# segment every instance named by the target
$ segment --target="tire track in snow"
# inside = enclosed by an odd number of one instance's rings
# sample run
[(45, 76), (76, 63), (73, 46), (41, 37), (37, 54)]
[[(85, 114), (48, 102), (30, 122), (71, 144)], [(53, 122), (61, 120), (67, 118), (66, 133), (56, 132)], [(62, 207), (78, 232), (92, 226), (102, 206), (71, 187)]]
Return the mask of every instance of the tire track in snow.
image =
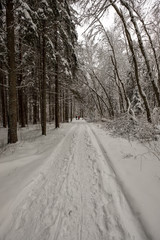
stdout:
[[(18, 240), (24, 239), (28, 240), (30, 235), (35, 236), (30, 239), (42, 239), (33, 235), (39, 229), (41, 233), (44, 227), (44, 230), (46, 235), (45, 239), (48, 239), (50, 236), (49, 232), (52, 227), (52, 220), (54, 223), (54, 216), (52, 216), (52, 210), (58, 203), (59, 197), (59, 193), (61, 190), (65, 180), (65, 176), (61, 175), (66, 173), (64, 171), (66, 165), (69, 166), (68, 161), (70, 154), (71, 148), (71, 144), (75, 137), (76, 126), (73, 126), (72, 128), (58, 146), (58, 152), (53, 153), (51, 160), (48, 162), (47, 171), (41, 172), (36, 180), (32, 184), (33, 189), (29, 192), (28, 196), (19, 203), (19, 206), (16, 207), (10, 220), (9, 227), (6, 231), (5, 236), (1, 239), (9, 239), (13, 240), (14, 239)], [(43, 223), (43, 218), (46, 218), (46, 222), (50, 220), (46, 228), (46, 223)], [(62, 154), (60, 151), (62, 148), (64, 151)], [(41, 229), (41, 223), (45, 226)], [(22, 234), (26, 231), (26, 235)], [(48, 234), (45, 230), (48, 229)], [(55, 159), (52, 160), (53, 156)], [(49, 217), (47, 215), (48, 213)]]
[[(73, 151), (75, 143), (76, 135), (79, 133), (75, 133), (77, 134), (74, 134), (72, 145), (70, 152), (71, 155), (70, 158), (68, 166), (67, 165), (66, 175), (64, 179), (58, 192), (60, 195), (61, 191), (63, 196), (63, 192), (65, 192), (64, 188), (66, 187), (67, 190), (67, 186), (64, 185), (67, 184), (68, 180), (69, 173), (70, 171), (70, 167), (74, 159), (74, 153)], [(57, 240), (60, 232), (61, 232), (62, 220), (62, 212), (64, 212), (65, 206), (66, 205), (64, 200), (62, 203), (62, 205), (60, 209), (58, 218), (58, 222), (56, 230), (54, 234), (54, 236), (53, 240)]]
[[(92, 152), (93, 149), (90, 148), (90, 145), (86, 147), (86, 138), (85, 134), (86, 130), (83, 125), (79, 125), (77, 130), (78, 132), (76, 141), (74, 147), (73, 145), (73, 150), (74, 166), (72, 170), (69, 175), (69, 179), (65, 182), (70, 182), (70, 186), (68, 186), (68, 190), (72, 196), (73, 201), (72, 205), (68, 200), (66, 208), (66, 212), (71, 212), (70, 217), (67, 214), (66, 220), (66, 224), (68, 228), (69, 226), (68, 235), (64, 233), (57, 239), (75, 239), (79, 240), (96, 239), (101, 239), (98, 233), (96, 233), (98, 237), (94, 237), (95, 231), (96, 225), (94, 221), (93, 213), (94, 205), (91, 209), (88, 209), (88, 205), (91, 205), (90, 194), (91, 196), (90, 190), (91, 186), (86, 182), (88, 172), (89, 173), (88, 177), (92, 180), (94, 174), (91, 167), (92, 163), (89, 162), (90, 168), (86, 169), (86, 162), (90, 161), (89, 156)], [(77, 232), (74, 233), (74, 228), (75, 230), (77, 225)], [(73, 189), (73, 184), (74, 182), (75, 189)], [(88, 220), (87, 226), (85, 225)], [(87, 206), (85, 206), (86, 204), (87, 202)], [(85, 170), (87, 173), (86, 175)], [(92, 227), (89, 226), (92, 225)], [(61, 226), (64, 227), (66, 226)]]
[[(119, 239), (128, 240), (134, 240), (134, 236), (126, 231), (122, 223), (121, 215), (117, 212), (117, 205), (123, 207), (125, 205), (123, 197), (119, 191), (115, 182), (116, 173), (108, 169), (107, 163), (103, 165), (103, 152), (97, 140), (86, 123), (75, 123), (71, 130), (59, 145), (55, 152), (53, 153), (48, 165), (47, 171), (42, 171), (41, 175), (29, 194), (20, 204), (15, 210), (13, 214), (11, 225), (7, 230), (5, 240), (30, 240), (107, 240)], [(135, 240), (144, 240), (147, 238), (138, 238)], [(92, 138), (96, 139), (96, 145)], [(104, 181), (106, 177), (108, 181)]]

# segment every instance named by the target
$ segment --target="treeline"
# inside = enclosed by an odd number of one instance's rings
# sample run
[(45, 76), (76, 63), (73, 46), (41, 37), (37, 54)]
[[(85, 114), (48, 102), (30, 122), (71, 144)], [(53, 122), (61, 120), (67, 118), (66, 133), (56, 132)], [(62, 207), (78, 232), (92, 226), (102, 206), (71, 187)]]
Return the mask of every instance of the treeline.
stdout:
[(41, 121), (42, 130), (42, 134), (46, 136), (46, 122), (55, 121), (55, 126), (58, 127), (60, 122), (69, 121), (72, 116), (74, 95), (76, 95), (75, 82), (75, 75), (77, 67), (77, 59), (75, 50), (77, 39), (70, 1), (66, 0), (1, 0), (0, 3), (0, 100), (1, 122), (3, 127), (8, 127), (8, 143), (15, 143), (17, 140), (17, 124), (24, 128), (29, 122), (35, 124)]
[[(96, 0), (92, 2), (85, 0), (72, 1), (66, 0), (1, 0), (0, 5), (0, 96), (1, 125), (8, 128), (8, 142), (13, 143), (17, 141), (17, 124), (23, 127), (30, 123), (40, 122), (42, 127), (42, 134), (46, 136), (46, 122), (55, 121), (55, 126), (59, 128), (59, 123), (72, 119), (75, 99), (79, 101), (79, 111), (74, 112), (79, 115), (81, 111), (91, 118), (107, 118), (114, 119), (120, 116), (125, 116), (137, 123), (141, 118), (146, 119), (148, 123), (158, 123), (160, 111), (160, 24), (160, 5), (158, 0), (151, 6), (148, 0), (121, 0), (117, 1), (107, 0)], [(81, 12), (79, 22), (89, 24), (82, 44), (77, 44), (77, 38), (75, 28), (76, 14), (71, 5), (74, 1), (79, 5), (77, 9)], [(111, 10), (115, 16), (113, 25), (108, 28), (106, 17)]]
[[(149, 123), (154, 122), (156, 116), (157, 120), (160, 113), (160, 37), (159, 31), (160, 27), (159, 18), (160, 20), (160, 2), (155, 0), (151, 5), (149, 1), (128, 0), (112, 1), (113, 0), (101, 1), (95, 0), (91, 6), (88, 1), (80, 1), (82, 12), (82, 21), (88, 19), (90, 24), (86, 35), (86, 39), (81, 49), (81, 70), (79, 74), (83, 80), (84, 86), (88, 88), (89, 94), (88, 99), (98, 116), (103, 117), (108, 117), (113, 118), (127, 113), (132, 119), (136, 121), (137, 117), (145, 117)], [(114, 22), (110, 27), (105, 17), (111, 10), (115, 17)]]

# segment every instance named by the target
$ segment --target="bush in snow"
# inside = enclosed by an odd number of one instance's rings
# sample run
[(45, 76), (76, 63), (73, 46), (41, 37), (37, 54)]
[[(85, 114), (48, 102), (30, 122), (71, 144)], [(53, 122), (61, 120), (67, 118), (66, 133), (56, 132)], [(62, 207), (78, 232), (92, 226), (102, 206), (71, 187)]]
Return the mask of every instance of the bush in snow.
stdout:
[(141, 98), (140, 97), (137, 89), (135, 89), (133, 94), (133, 98), (131, 104), (132, 110), (133, 108), (134, 113), (136, 116), (142, 114), (144, 111), (142, 101), (141, 103)]
[(160, 135), (160, 130), (153, 124), (149, 123), (143, 115), (140, 115), (137, 119), (137, 121), (134, 121), (128, 114), (124, 114), (113, 120), (108, 120), (108, 121), (104, 123), (104, 126), (109, 130), (112, 135), (119, 136), (126, 138), (130, 140), (137, 139), (140, 141), (144, 142), (148, 141), (157, 140), (159, 135)]
[(153, 110), (152, 116), (152, 120), (155, 125), (158, 125), (159, 123), (160, 109), (159, 107), (155, 107)]

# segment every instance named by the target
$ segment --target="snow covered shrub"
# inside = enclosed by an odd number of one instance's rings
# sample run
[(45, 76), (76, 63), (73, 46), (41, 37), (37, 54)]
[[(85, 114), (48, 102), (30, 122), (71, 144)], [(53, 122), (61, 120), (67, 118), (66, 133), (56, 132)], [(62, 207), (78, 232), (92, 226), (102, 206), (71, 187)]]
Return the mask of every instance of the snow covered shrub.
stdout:
[(105, 127), (109, 130), (112, 135), (116, 136), (120, 136), (131, 140), (136, 139), (137, 139), (142, 142), (157, 140), (159, 133), (160, 135), (160, 130), (153, 125), (155, 124), (148, 123), (145, 117), (142, 115), (137, 118), (137, 121), (133, 121), (135, 120), (127, 114), (124, 114), (114, 120), (109, 120), (105, 123)]
[(132, 98), (131, 106), (133, 110), (135, 115), (137, 116), (138, 115), (143, 114), (144, 111), (142, 101), (139, 95), (138, 89), (136, 87), (133, 94), (133, 100)]
[(134, 120), (127, 115), (129, 114), (124, 114), (120, 116), (113, 120), (108, 120), (105, 125), (106, 127), (110, 132), (110, 133), (114, 135), (119, 136), (130, 138), (131, 134), (132, 135), (131, 133), (135, 127), (136, 122), (132, 121)]
[(155, 107), (153, 110), (152, 115), (152, 119), (154, 124), (157, 125), (159, 124), (160, 112), (160, 108), (159, 107)]
[(150, 123), (143, 117), (142, 116), (139, 120), (135, 130), (136, 130), (135, 134), (134, 136), (139, 140), (143, 142), (144, 141), (148, 141), (157, 140), (159, 132), (157, 128), (154, 126), (155, 125)]

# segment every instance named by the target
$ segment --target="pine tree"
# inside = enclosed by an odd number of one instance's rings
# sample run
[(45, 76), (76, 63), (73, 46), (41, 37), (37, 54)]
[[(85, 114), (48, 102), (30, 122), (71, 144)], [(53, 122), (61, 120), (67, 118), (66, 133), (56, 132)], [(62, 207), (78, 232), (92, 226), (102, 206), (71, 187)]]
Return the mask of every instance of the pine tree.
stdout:
[(18, 138), (17, 137), (17, 100), (16, 81), (16, 75), (15, 56), (15, 38), (14, 29), (15, 25), (14, 20), (14, 1), (12, 0), (7, 0), (6, 3), (6, 15), (7, 35), (7, 40), (8, 60), (8, 71), (9, 91), (9, 109), (8, 132), (8, 143), (13, 143), (17, 142)]

